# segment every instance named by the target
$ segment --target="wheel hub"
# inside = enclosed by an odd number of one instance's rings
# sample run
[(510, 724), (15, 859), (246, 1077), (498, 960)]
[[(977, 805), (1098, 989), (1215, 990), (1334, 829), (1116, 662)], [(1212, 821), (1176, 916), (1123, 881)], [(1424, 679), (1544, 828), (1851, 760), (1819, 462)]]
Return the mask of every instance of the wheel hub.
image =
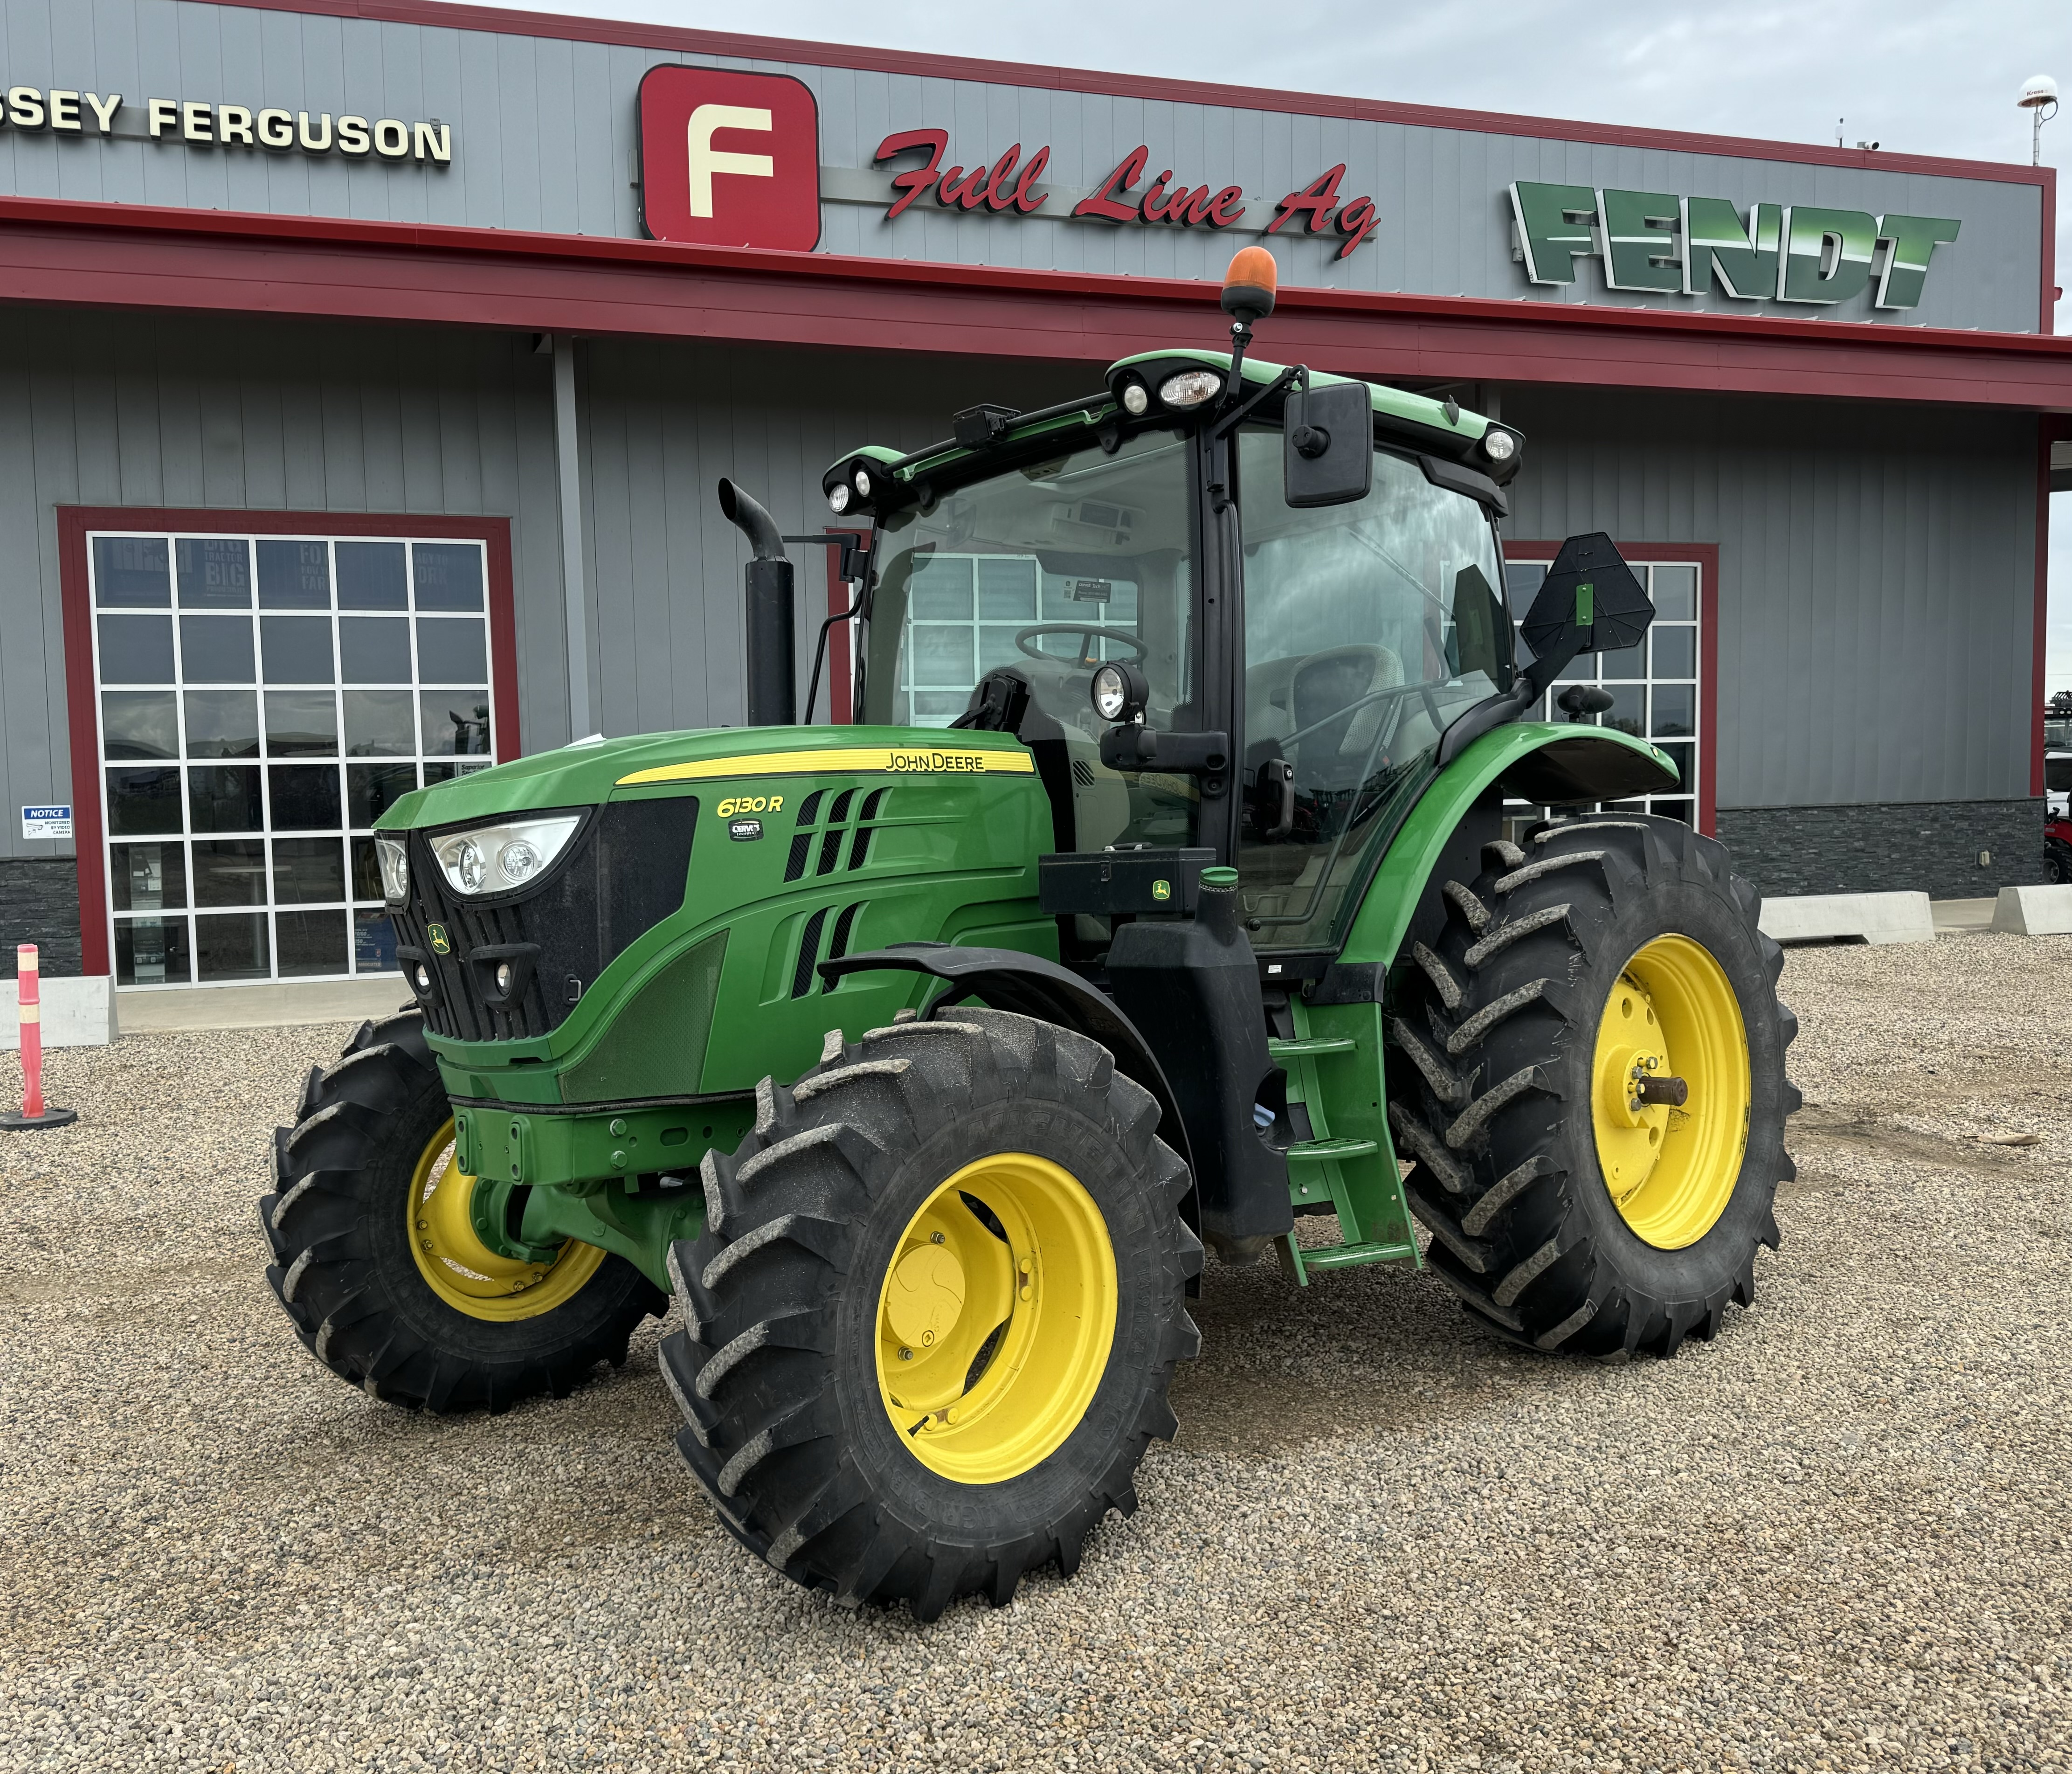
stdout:
[(455, 1159), (454, 1123), (449, 1119), (429, 1143), (415, 1167), (408, 1206), (409, 1242), (419, 1272), (440, 1300), (473, 1318), (506, 1322), (538, 1316), (567, 1302), (596, 1272), (608, 1254), (600, 1248), (570, 1239), (545, 1262), (522, 1261), (495, 1252), (482, 1241), (471, 1212), (478, 1179), (459, 1169)]
[(999, 1154), (964, 1167), (938, 1187), (907, 1225), (886, 1272), (878, 1311), (876, 1360), (882, 1405), (905, 1444), (931, 1470), (968, 1484), (1001, 1483), (1033, 1467), (1062, 1445), (1084, 1415), (1106, 1368), (1116, 1318), (1117, 1286), (1114, 1252), (1099, 1208), (1077, 1179), (1054, 1163), (1030, 1154)]
[(1606, 1189), (1635, 1235), (1659, 1249), (1680, 1249), (1705, 1236), (1723, 1212), (1737, 1179), (1746, 1141), (1752, 1085), (1745, 1026), (1730, 983), (1716, 959), (1694, 940), (1679, 935), (1655, 938), (1631, 957), (1605, 1002), (1596, 1041), (1592, 1076), (1592, 1117), (1597, 1150)]

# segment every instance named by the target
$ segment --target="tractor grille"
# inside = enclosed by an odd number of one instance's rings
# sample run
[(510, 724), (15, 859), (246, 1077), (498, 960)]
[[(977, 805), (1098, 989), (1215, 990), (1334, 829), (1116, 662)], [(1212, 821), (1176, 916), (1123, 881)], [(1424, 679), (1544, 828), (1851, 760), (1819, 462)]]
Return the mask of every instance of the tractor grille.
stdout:
[[(694, 796), (611, 804), (593, 813), (545, 881), (530, 890), (481, 902), (451, 892), (431, 854), (428, 838), (454, 827), (410, 835), (411, 899), (397, 914), (399, 961), (434, 1033), (457, 1040), (485, 1041), (536, 1038), (557, 1028), (605, 967), (631, 944), (681, 906), (698, 807)], [(494, 1002), (495, 964), (506, 959), (513, 965), (515, 989), (506, 1002)], [(438, 953), (430, 927), (442, 928), (448, 953)], [(421, 965), (430, 978), (428, 989), (417, 982)]]

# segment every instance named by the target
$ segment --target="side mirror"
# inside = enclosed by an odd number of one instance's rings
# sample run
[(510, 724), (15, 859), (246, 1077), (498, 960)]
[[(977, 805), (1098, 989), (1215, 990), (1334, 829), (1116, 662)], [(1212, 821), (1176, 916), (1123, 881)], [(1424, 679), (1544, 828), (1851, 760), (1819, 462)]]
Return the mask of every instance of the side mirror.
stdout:
[(1645, 591), (1605, 532), (1570, 537), (1562, 545), (1522, 624), (1522, 638), (1535, 656), (1523, 674), (1536, 694), (1543, 691), (1576, 657), (1586, 652), (1614, 651), (1637, 645), (1653, 619), (1654, 608)]
[(1367, 388), (1364, 383), (1334, 383), (1313, 388), (1298, 383), (1287, 395), (1284, 411), (1284, 498), (1287, 505), (1296, 509), (1326, 507), (1364, 499), (1371, 488), (1374, 450), (1372, 410)]

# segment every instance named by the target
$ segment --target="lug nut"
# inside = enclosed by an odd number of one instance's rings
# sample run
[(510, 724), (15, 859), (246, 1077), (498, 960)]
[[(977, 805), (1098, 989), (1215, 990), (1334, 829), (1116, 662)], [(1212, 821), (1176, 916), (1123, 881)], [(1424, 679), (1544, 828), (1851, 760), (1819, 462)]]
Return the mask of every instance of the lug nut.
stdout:
[(902, 1347), (898, 1351), (898, 1358), (903, 1361), (912, 1360), (913, 1352), (910, 1348)]

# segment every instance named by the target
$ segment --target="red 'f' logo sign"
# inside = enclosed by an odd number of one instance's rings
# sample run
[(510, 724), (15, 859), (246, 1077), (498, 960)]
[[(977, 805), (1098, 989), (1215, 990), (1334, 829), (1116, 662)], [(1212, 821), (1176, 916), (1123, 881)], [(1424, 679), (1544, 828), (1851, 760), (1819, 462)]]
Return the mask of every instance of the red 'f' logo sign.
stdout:
[(790, 77), (664, 64), (650, 69), (640, 84), (641, 208), (644, 229), (655, 239), (686, 243), (807, 251), (816, 246), (820, 233), (817, 107), (809, 88)]

